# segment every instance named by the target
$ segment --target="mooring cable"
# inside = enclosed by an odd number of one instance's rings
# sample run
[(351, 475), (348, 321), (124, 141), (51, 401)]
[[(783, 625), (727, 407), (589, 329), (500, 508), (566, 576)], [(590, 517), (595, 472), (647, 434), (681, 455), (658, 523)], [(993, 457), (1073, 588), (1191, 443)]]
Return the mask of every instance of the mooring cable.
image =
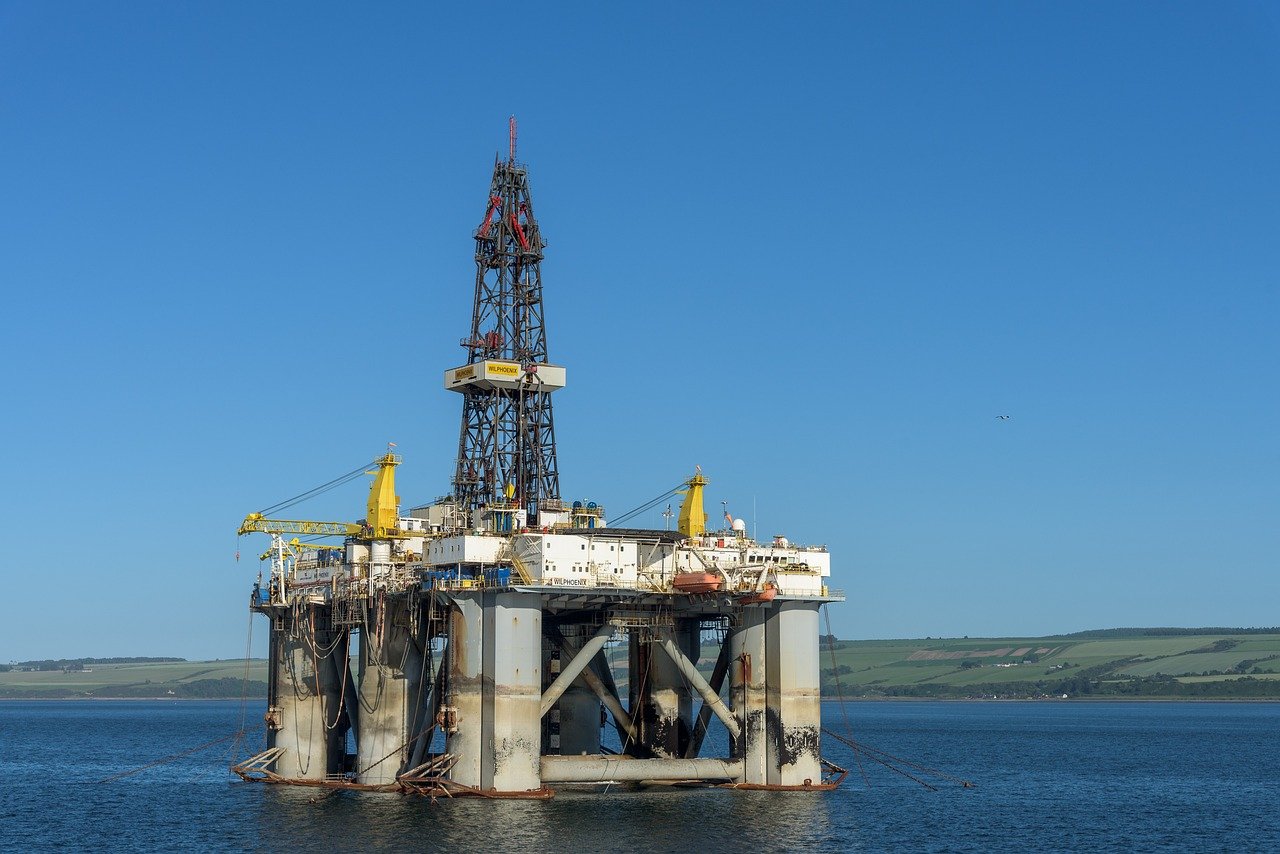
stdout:
[[(848, 736), (849, 742), (853, 742), (852, 729), (846, 706), (835, 653), (834, 638), (831, 627), (829, 608), (825, 603), (822, 608), (827, 632), (827, 640), (829, 653), (832, 665), (832, 676), (836, 686), (837, 695), (840, 705), (842, 716)], [(862, 764), (858, 753), (855, 749), (854, 756), (865, 785), (870, 788), (869, 778)]]
[(185, 751), (162, 758), (133, 769), (118, 773), (96, 781), (97, 784), (105, 783), (141, 772), (150, 768), (176, 760), (232, 739), (239, 738), (245, 733), (242, 729), (230, 734)]

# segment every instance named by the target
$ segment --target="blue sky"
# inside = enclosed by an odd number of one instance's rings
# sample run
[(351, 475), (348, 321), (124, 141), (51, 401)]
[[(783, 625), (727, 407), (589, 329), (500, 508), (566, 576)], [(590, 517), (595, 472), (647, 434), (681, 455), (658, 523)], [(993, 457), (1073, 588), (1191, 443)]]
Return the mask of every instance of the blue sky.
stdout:
[[(1125, 625), (1276, 625), (1280, 611), (1279, 291), (1280, 14), (1264, 3), (576, 4), (124, 4), (5, 2), (0, 7), (0, 278), (5, 297), (0, 425), (2, 577), (0, 660), (79, 655), (237, 656), (244, 649), (247, 598), (265, 542), (234, 537), (243, 515), (333, 478), (397, 442), (406, 506), (448, 491), (461, 401), (442, 390), (442, 370), (462, 362), (474, 274), (470, 233), (484, 215), (487, 181), (513, 112), (547, 246), (544, 270), (550, 350), (570, 375), (555, 404), (562, 492), (624, 511), (704, 467), (711, 503), (797, 541), (828, 543), (848, 603), (831, 610), (836, 634), (856, 638), (1046, 633)], [(302, 507), (310, 518), (359, 519), (366, 489), (359, 483)]]

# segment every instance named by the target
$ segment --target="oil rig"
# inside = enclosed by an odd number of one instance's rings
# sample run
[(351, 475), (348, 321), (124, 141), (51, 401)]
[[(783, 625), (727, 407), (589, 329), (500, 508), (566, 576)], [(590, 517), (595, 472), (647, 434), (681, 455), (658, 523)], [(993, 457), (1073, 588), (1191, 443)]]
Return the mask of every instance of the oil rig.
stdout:
[[(445, 796), (548, 797), (563, 785), (673, 783), (804, 791), (832, 789), (845, 775), (820, 754), (819, 608), (844, 596), (828, 587), (830, 560), (826, 547), (794, 545), (781, 535), (759, 543), (726, 511), (719, 530), (708, 528), (701, 469), (637, 511), (649, 511), (675, 495), (682, 498), (675, 530), (622, 527), (630, 512), (611, 525), (600, 503), (561, 500), (551, 396), (566, 385), (566, 368), (549, 362), (541, 274), (544, 245), (525, 166), (516, 159), (515, 119), (511, 119), (507, 159), (496, 157), (483, 219), (474, 233), (476, 273), (471, 329), (461, 342), (467, 362), (444, 373), (444, 387), (463, 398), (457, 460), (450, 495), (402, 513), (394, 475), (401, 458), (392, 449), (339, 480), (374, 474), (364, 519), (353, 523), (271, 518), (282, 505), (246, 516), (239, 532), (270, 534), (269, 575), (254, 586), (249, 608), (270, 620), (268, 700), (265, 749), (231, 768), (244, 780)], [(727, 756), (702, 756), (707, 732), (718, 725), (727, 730)], [(709, 672), (698, 669), (700, 659), (715, 662)]]

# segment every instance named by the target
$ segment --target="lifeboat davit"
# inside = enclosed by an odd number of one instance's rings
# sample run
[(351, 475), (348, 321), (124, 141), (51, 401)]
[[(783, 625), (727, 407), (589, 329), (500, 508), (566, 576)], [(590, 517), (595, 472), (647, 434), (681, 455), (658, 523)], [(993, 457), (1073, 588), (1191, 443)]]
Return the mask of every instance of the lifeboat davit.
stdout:
[(673, 580), (673, 586), (676, 591), (687, 593), (706, 593), (715, 592), (721, 589), (724, 580), (719, 576), (710, 572), (681, 572), (676, 574)]

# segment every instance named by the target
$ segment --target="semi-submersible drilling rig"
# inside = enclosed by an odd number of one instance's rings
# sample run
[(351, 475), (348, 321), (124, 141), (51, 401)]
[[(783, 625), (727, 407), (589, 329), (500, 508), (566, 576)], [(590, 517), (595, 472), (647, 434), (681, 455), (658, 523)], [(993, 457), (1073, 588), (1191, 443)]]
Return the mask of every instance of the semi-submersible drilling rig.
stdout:
[[(445, 387), (462, 395), (461, 428), (452, 495), (401, 514), (393, 478), (400, 458), (391, 451), (377, 460), (365, 519), (358, 523), (267, 519), (274, 508), (248, 516), (239, 531), (271, 534), (269, 578), (255, 586), (250, 607), (271, 621), (266, 749), (232, 768), (245, 779), (363, 789), (499, 797), (546, 797), (557, 784), (682, 781), (737, 787), (806, 790), (832, 788), (844, 772), (820, 758), (819, 607), (844, 597), (828, 588), (829, 556), (825, 547), (798, 547), (780, 536), (759, 544), (726, 512), (722, 530), (707, 530), (701, 471), (681, 484), (682, 502), (675, 531), (608, 526), (604, 506), (560, 499), (551, 396), (565, 385), (565, 369), (548, 362), (540, 267), (544, 246), (524, 166), (516, 161), (513, 119), (509, 157), (496, 159), (485, 216), (475, 232), (476, 290), (465, 364), (445, 372)], [(700, 756), (709, 727), (727, 729), (727, 756)], [(344, 537), (341, 546), (285, 540), (287, 534)], [(709, 675), (697, 669), (704, 642), (719, 646)], [(620, 752), (602, 745), (602, 730), (612, 722)], [(625, 667), (612, 661), (621, 646), (627, 648)]]

